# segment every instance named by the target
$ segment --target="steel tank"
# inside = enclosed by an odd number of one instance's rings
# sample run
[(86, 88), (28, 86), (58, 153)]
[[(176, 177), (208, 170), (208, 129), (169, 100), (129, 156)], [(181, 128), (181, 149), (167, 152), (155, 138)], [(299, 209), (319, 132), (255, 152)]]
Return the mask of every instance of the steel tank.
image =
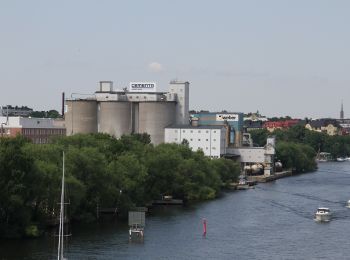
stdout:
[(156, 102), (139, 102), (139, 120), (138, 133), (148, 133), (151, 138), (151, 142), (156, 145), (164, 142), (164, 129), (165, 127), (175, 123), (176, 119), (176, 102)]
[(131, 120), (131, 102), (98, 102), (98, 132), (105, 133), (112, 135), (117, 138), (121, 137), (124, 134), (130, 134), (132, 129)]
[(71, 135), (79, 133), (97, 133), (97, 102), (94, 100), (66, 100), (66, 110), (65, 117), (66, 131), (67, 135)]

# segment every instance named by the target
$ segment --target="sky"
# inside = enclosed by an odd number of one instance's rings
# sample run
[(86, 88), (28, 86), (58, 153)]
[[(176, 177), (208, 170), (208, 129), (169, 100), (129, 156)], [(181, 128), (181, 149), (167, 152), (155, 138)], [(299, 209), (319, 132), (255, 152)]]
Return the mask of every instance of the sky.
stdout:
[(267, 116), (289, 116), (301, 118), (339, 117), (342, 99), (344, 103), (345, 117), (350, 117), (350, 15), (350, 0), (191, 0), (130, 0), (126, 1), (112, 0), (30, 0), (0, 0), (0, 105), (26, 105), (37, 110), (61, 109), (61, 93), (65, 92), (68, 98), (74, 93), (90, 94), (97, 90), (99, 81), (112, 80), (115, 88), (123, 88), (133, 81), (156, 82), (159, 91), (168, 91), (168, 82), (175, 79), (190, 82), (190, 109), (215, 111), (258, 112)]

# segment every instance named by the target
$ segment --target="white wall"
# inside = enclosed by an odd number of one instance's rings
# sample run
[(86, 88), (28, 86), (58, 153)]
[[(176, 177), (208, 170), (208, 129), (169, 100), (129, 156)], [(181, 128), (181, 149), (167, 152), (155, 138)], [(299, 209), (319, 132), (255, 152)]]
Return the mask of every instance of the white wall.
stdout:
[(225, 128), (209, 129), (201, 128), (197, 128), (165, 128), (165, 143), (176, 143), (180, 144), (185, 138), (189, 142), (189, 146), (193, 151), (202, 150), (206, 156), (218, 158), (220, 157), (220, 155), (225, 153), (225, 144), (226, 132)]
[(240, 162), (245, 163), (264, 163), (266, 158), (265, 157), (266, 149), (263, 147), (246, 147), (242, 148), (232, 148), (228, 149), (228, 153), (234, 154), (236, 155), (240, 155)]
[(170, 86), (169, 93), (175, 95), (176, 95), (177, 103), (178, 101), (176, 108), (176, 123), (179, 124), (187, 124), (189, 120), (189, 82), (170, 82)]

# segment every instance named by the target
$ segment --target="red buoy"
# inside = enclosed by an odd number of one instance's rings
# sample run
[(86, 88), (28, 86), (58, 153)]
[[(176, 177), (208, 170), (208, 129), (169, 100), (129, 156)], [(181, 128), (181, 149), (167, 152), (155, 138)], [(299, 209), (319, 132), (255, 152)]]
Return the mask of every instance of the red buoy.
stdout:
[(206, 236), (207, 228), (207, 223), (206, 219), (203, 219), (202, 223), (203, 221), (203, 236)]

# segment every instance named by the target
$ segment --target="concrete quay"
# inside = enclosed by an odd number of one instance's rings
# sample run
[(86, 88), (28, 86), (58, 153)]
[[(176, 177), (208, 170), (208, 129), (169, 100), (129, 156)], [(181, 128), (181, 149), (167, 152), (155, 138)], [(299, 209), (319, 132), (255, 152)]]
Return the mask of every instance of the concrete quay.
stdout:
[(259, 176), (249, 176), (247, 177), (248, 181), (255, 181), (259, 183), (264, 183), (274, 181), (278, 179), (286, 177), (291, 176), (293, 175), (291, 170), (285, 170), (287, 171), (277, 172), (272, 175), (268, 176), (263, 175)]

